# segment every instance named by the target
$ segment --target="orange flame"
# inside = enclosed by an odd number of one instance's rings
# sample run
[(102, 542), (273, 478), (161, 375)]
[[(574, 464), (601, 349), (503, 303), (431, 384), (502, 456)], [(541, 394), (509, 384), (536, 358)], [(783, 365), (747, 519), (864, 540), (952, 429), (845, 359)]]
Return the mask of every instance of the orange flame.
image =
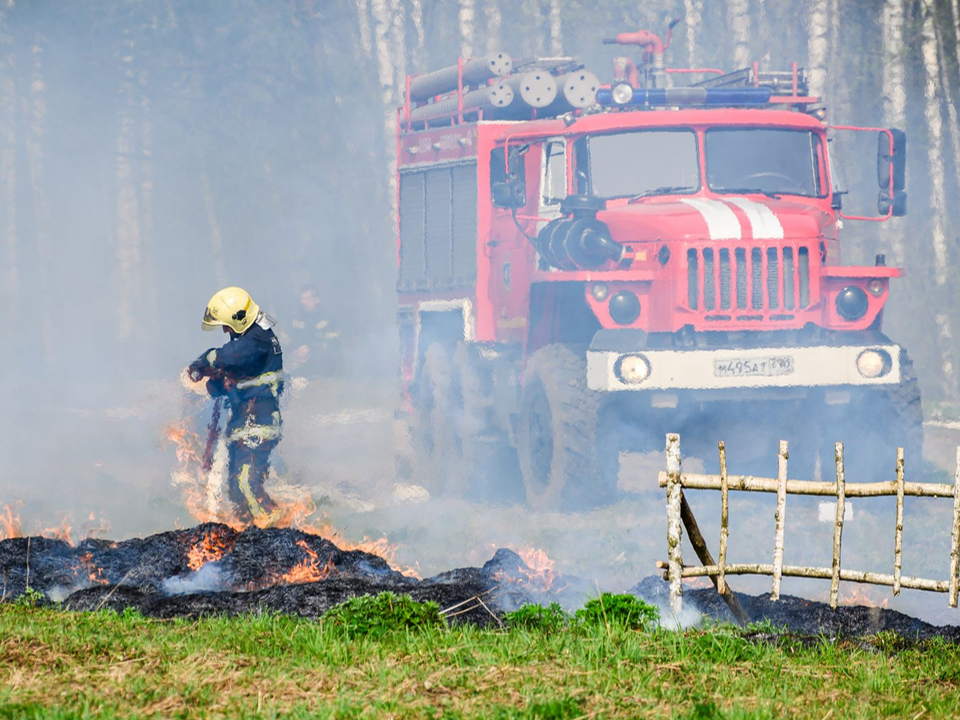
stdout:
[(531, 547), (519, 550), (518, 554), (529, 570), (521, 569), (530, 584), (537, 588), (542, 592), (547, 592), (552, 588), (555, 577), (555, 562), (541, 549)]
[(303, 539), (295, 544), (303, 549), (307, 557), (289, 571), (278, 578), (277, 584), (291, 584), (315, 582), (325, 579), (335, 570), (332, 554), (324, 565), (320, 567), (318, 554), (309, 547)]
[(187, 466), (193, 463), (202, 463), (202, 457), (200, 453), (201, 442), (198, 434), (188, 429), (185, 424), (170, 424), (166, 429), (166, 439), (175, 445), (175, 449), (178, 461), (182, 466)]
[(529, 586), (531, 590), (542, 593), (546, 593), (552, 589), (556, 592), (561, 592), (564, 588), (553, 589), (556, 576), (555, 569), (555, 561), (549, 558), (544, 550), (532, 547), (528, 547), (516, 551), (518, 555), (526, 567), (519, 567), (520, 576), (511, 576), (501, 569), (494, 574), (495, 581)]
[(103, 570), (92, 562), (92, 553), (86, 553), (80, 557), (80, 563), (74, 569), (74, 574), (79, 575), (83, 572), (86, 573), (91, 584), (109, 585), (109, 581), (102, 576)]
[(853, 606), (857, 605), (862, 606), (879, 608), (883, 609), (888, 607), (889, 603), (889, 595), (878, 601), (874, 598), (883, 591), (877, 588), (858, 584), (851, 586), (847, 586), (843, 588), (838, 599), (838, 605)]
[(200, 542), (190, 548), (187, 554), (188, 562), (188, 567), (193, 571), (197, 571), (207, 563), (216, 561), (222, 558), (229, 548), (229, 545), (225, 538), (219, 533), (212, 532), (206, 534)]
[(13, 510), (10, 505), (4, 505), (2, 514), (0, 512), (0, 540), (16, 538), (22, 537), (22, 524), (19, 514), (14, 514)]
[(73, 546), (72, 533), (72, 527), (67, 516), (64, 516), (58, 526), (43, 529), (40, 534), (45, 537), (57, 540), (62, 540)]
[(88, 522), (83, 523), (81, 527), (83, 533), (83, 537), (88, 538), (103, 538), (111, 531), (112, 527), (110, 523), (104, 518), (97, 518), (95, 513), (91, 512), (88, 518)]
[[(256, 518), (254, 524), (261, 527), (291, 528), (329, 540), (345, 551), (358, 550), (377, 555), (385, 560), (391, 568), (407, 576), (419, 578), (416, 568), (401, 567), (396, 560), (398, 547), (383, 537), (375, 539), (364, 537), (359, 541), (349, 541), (324, 517), (317, 519), (313, 517), (317, 509), (308, 491), (289, 487), (273, 496), (279, 508), (270, 515)], [(200, 522), (220, 522), (241, 531), (245, 525), (234, 517), (229, 501), (211, 507), (208, 484), (209, 477), (203, 466), (204, 444), (197, 433), (189, 429), (186, 421), (166, 427), (165, 437), (174, 444), (181, 469), (174, 473), (174, 482), (181, 490), (183, 500), (190, 514)]]

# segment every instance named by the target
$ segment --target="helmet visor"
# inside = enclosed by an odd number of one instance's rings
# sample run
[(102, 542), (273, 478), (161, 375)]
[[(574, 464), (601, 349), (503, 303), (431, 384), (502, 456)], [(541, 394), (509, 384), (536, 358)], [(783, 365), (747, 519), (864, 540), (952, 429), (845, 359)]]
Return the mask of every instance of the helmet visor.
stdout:
[(201, 328), (206, 331), (211, 331), (223, 324), (215, 318), (212, 313), (210, 307), (207, 307), (204, 313)]

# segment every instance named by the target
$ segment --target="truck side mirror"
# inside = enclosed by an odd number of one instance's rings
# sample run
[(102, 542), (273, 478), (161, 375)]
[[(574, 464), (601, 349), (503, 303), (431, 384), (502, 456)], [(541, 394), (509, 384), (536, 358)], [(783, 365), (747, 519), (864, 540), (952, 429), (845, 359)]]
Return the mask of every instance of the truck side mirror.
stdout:
[(883, 132), (879, 133), (878, 140), (877, 171), (879, 186), (881, 190), (890, 190), (891, 172), (893, 176), (893, 191), (901, 191), (905, 189), (906, 158), (906, 134), (902, 131), (894, 129), (889, 129), (893, 139), (893, 155), (890, 151), (890, 136)]
[(871, 127), (847, 126), (829, 126), (830, 131), (849, 131), (857, 133), (876, 133), (878, 137), (877, 155), (876, 162), (878, 184), (880, 188), (877, 201), (879, 217), (847, 214), (842, 209), (835, 189), (832, 206), (841, 218), (852, 220), (883, 222), (892, 217), (904, 216), (907, 211), (907, 195), (905, 191), (906, 169), (906, 135), (902, 130)]
[[(878, 211), (881, 215), (904, 216), (907, 211), (907, 196), (905, 191), (906, 155), (906, 134), (902, 131), (895, 129), (890, 129), (890, 135), (881, 131), (878, 140), (877, 174), (880, 191), (878, 197)], [(892, 179), (893, 193), (889, 192)], [(892, 137), (892, 151), (891, 155), (891, 135)]]
[(498, 207), (512, 209), (526, 206), (525, 190), (522, 183), (513, 178), (504, 181), (493, 183), (491, 191), (493, 204)]
[(907, 193), (902, 190), (895, 191), (892, 198), (887, 188), (879, 191), (878, 200), (878, 213), (883, 216), (890, 214), (895, 217), (900, 217), (907, 214)]
[(526, 206), (526, 186), (524, 168), (523, 154), (529, 146), (515, 147), (510, 147), (508, 159), (505, 159), (505, 153), (504, 148), (495, 148), (491, 153), (490, 162), (491, 198), (494, 205), (498, 207), (512, 209), (520, 208)]

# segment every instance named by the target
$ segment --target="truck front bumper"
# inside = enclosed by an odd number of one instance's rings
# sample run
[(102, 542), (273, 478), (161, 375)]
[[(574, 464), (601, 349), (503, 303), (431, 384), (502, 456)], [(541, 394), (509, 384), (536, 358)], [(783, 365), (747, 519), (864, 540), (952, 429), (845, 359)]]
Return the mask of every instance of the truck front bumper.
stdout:
[(732, 390), (778, 388), (829, 388), (843, 386), (895, 385), (901, 381), (900, 347), (894, 344), (819, 346), (675, 350), (640, 350), (636, 351), (590, 350), (587, 354), (587, 381), (590, 388), (597, 391)]

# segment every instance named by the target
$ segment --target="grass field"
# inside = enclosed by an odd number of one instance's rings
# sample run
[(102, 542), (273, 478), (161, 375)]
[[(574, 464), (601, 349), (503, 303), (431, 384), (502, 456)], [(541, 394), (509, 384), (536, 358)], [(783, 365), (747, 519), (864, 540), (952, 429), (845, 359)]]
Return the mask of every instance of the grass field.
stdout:
[(614, 623), (564, 627), (553, 631), (462, 628), (395, 631), (377, 637), (354, 634), (328, 624), (275, 616), (164, 621), (110, 612), (79, 613), (9, 604), (0, 606), (0, 718), (165, 717), (384, 717), (595, 718), (610, 717), (776, 718), (960, 717), (960, 647), (940, 641), (916, 645), (888, 636), (865, 641), (791, 638), (761, 627), (743, 631), (724, 626), (675, 632), (665, 630), (635, 631)]

